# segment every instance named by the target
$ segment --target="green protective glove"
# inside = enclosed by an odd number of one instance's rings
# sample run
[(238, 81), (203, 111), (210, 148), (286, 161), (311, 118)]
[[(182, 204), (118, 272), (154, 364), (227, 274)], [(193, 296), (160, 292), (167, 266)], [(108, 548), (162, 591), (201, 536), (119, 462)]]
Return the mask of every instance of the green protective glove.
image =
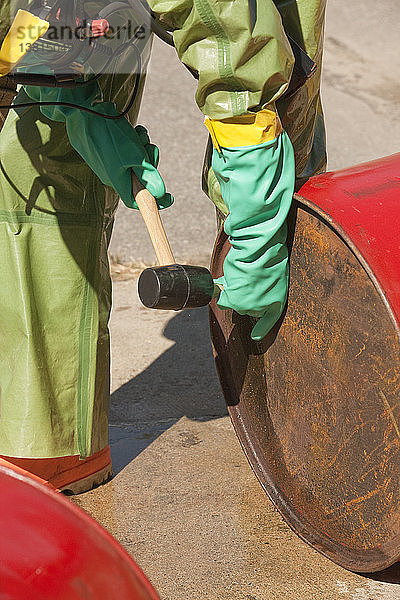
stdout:
[(289, 275), (286, 220), (292, 201), (295, 179), (295, 166), (293, 149), (288, 135), (284, 132), (275, 139), (259, 145), (234, 148), (222, 148), (220, 152), (213, 150), (212, 166), (220, 184), (222, 196), (229, 210), (224, 227), (232, 246), (225, 259), (223, 267), (224, 276), (216, 281), (224, 286), (218, 300), (218, 306), (224, 309), (233, 308), (236, 312), (259, 318), (251, 333), (252, 340), (261, 340), (278, 320), (286, 304)]
[[(173, 202), (173, 198), (166, 191), (164, 182), (157, 169), (159, 158), (158, 148), (150, 142), (146, 129), (141, 126), (133, 127), (126, 118), (111, 120), (87, 113), (79, 109), (60, 106), (41, 107), (41, 112), (51, 120), (65, 123), (70, 143), (104, 184), (113, 187), (126, 205), (131, 208), (137, 208), (132, 191), (131, 168), (137, 177), (156, 199), (159, 208), (168, 208)], [(101, 93), (96, 83), (71, 90), (26, 86), (25, 91), (33, 101), (68, 102), (87, 107), (104, 114), (111, 115), (118, 114), (113, 103), (101, 101)]]

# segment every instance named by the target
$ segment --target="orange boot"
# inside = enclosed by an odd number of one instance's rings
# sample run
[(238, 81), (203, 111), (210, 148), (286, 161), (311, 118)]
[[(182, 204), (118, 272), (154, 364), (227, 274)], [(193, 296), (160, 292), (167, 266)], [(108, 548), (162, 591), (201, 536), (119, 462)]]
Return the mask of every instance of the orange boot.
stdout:
[(1, 459), (16, 466), (25, 471), (38, 477), (53, 488), (72, 494), (78, 494), (89, 490), (110, 480), (112, 473), (112, 467), (110, 451), (110, 447), (106, 446), (104, 449), (85, 459), (80, 459), (79, 455), (53, 458), (41, 458), (37, 459), (29, 458), (21, 458), (2, 456)]

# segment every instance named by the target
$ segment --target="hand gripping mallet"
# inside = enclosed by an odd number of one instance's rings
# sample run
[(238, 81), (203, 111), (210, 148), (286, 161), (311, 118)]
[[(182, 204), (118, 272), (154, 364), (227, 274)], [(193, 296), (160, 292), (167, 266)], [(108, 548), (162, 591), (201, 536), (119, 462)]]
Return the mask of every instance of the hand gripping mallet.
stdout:
[(156, 201), (152, 195), (138, 180), (132, 170), (132, 187), (136, 202), (146, 226), (160, 266), (145, 269), (141, 274), (138, 281), (138, 291), (141, 302), (148, 308), (168, 310), (179, 310), (187, 308), (194, 308), (207, 305), (220, 290), (214, 283), (212, 276), (208, 269), (198, 266), (176, 264), (176, 262), (163, 226)]

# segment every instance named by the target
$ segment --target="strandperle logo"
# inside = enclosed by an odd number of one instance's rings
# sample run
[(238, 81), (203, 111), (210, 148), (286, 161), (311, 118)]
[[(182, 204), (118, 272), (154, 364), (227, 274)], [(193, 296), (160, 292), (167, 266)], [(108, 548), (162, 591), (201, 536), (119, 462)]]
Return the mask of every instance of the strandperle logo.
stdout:
[[(86, 40), (90, 44), (97, 40), (106, 39), (128, 40), (133, 38), (142, 39), (150, 34), (150, 29), (147, 33), (144, 25), (138, 26), (136, 22), (127, 21), (125, 25), (115, 28), (111, 26), (99, 36), (95, 36), (90, 33), (90, 22), (84, 22), (74, 28), (68, 25), (62, 25), (58, 26), (50, 25), (45, 36), (48, 41), (72, 41), (73, 39)], [(18, 27), (17, 34), (17, 39), (24, 43), (32, 45), (33, 41), (41, 37), (43, 31), (43, 27), (31, 25), (27, 27), (23, 26)]]

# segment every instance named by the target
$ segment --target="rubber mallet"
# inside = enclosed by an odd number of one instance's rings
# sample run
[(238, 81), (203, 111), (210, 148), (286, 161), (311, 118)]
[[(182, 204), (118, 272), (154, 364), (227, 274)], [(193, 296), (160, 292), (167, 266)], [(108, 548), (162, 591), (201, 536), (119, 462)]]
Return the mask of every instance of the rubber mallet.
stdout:
[(207, 305), (220, 290), (214, 283), (210, 271), (204, 267), (198, 266), (176, 264), (159, 212), (156, 201), (150, 192), (140, 183), (132, 171), (132, 187), (136, 202), (148, 231), (158, 262), (160, 266), (145, 269), (141, 274), (138, 281), (138, 289), (139, 297), (144, 306), (154, 309), (173, 310), (179, 310), (187, 308), (195, 308)]

